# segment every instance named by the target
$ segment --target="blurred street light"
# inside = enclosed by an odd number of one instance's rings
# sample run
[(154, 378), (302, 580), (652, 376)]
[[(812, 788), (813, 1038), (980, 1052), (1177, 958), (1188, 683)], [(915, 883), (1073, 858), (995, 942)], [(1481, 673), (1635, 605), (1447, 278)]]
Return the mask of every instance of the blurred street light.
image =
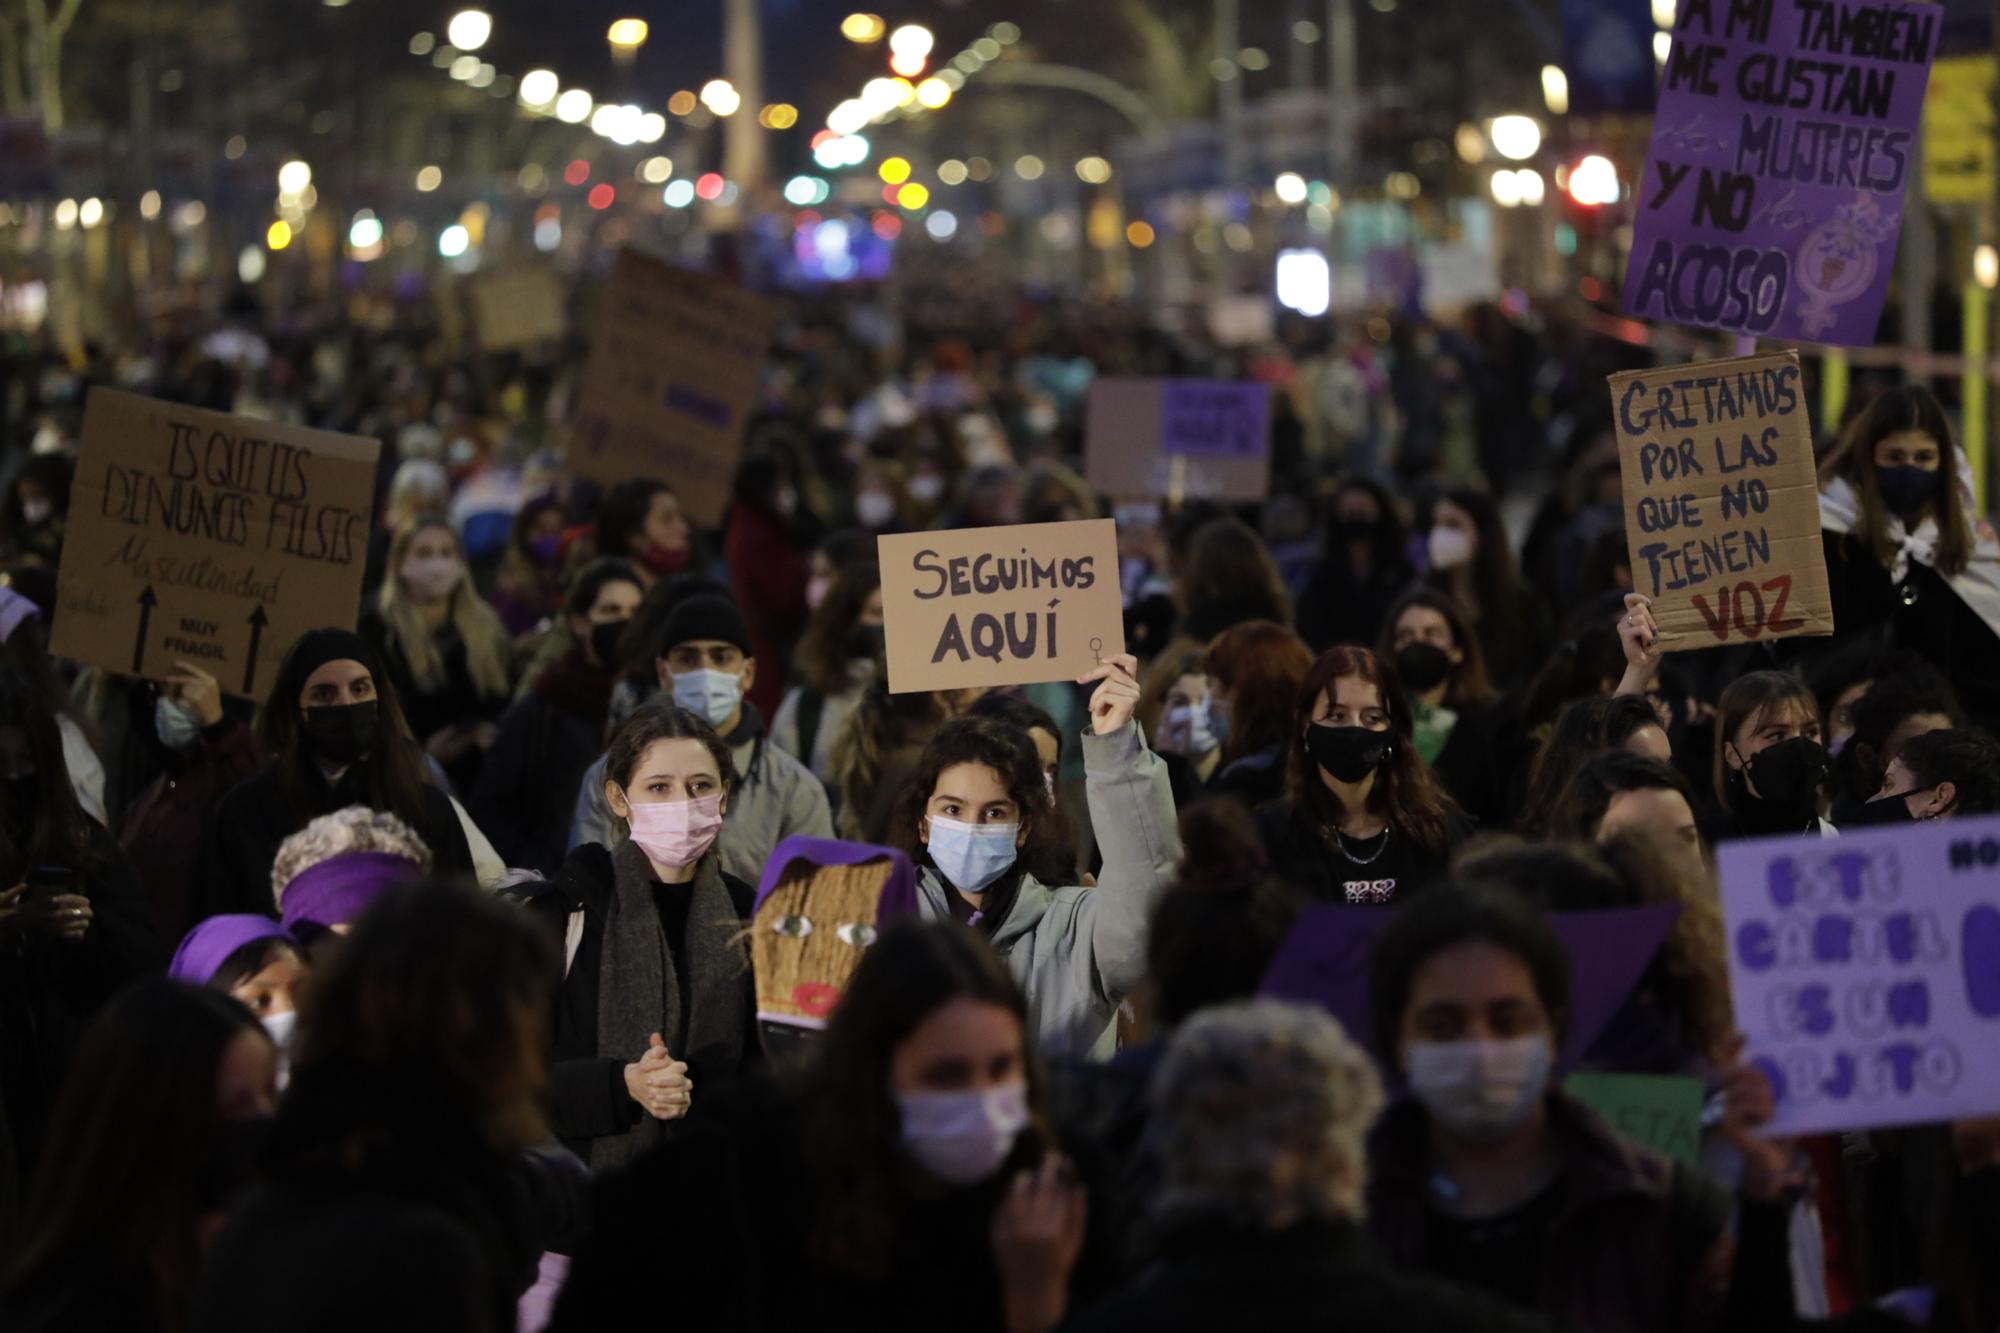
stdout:
[(438, 253), (445, 258), (457, 258), (465, 253), (471, 243), (468, 229), (462, 224), (454, 223), (444, 228), (440, 233), (438, 241)]
[(1041, 159), (1033, 155), (1022, 155), (1013, 166), (1018, 177), (1026, 181), (1034, 181), (1040, 179), (1046, 169)]
[(1308, 196), (1308, 184), (1298, 173), (1287, 172), (1278, 176), (1274, 184), (1274, 190), (1278, 199), (1285, 204), (1294, 205), (1304, 203)]
[(437, 190), (442, 182), (442, 170), (436, 165), (426, 165), (417, 172), (415, 178), (415, 187), (420, 192), (428, 193)]
[(1460, 126), (1454, 136), (1455, 148), (1460, 160), (1470, 165), (1476, 165), (1484, 160), (1486, 153), (1486, 139), (1477, 126), (1468, 123)]
[(1975, 247), (1972, 265), (1975, 281), (1983, 288), (1990, 290), (2000, 284), (2000, 252), (1991, 244), (1981, 244)]
[(282, 165), (277, 175), (278, 184), (281, 192), (294, 195), (302, 194), (313, 178), (310, 165), (301, 160), (291, 160)]
[(485, 44), (490, 37), (492, 29), (492, 19), (484, 10), (466, 9), (453, 16), (447, 28), (447, 41), (460, 51), (476, 51)]
[(1111, 178), (1112, 169), (1109, 163), (1102, 157), (1092, 155), (1079, 160), (1073, 169), (1080, 180), (1088, 184), (1103, 184)]
[(149, 221), (156, 219), (160, 213), (162, 205), (162, 199), (158, 190), (148, 190), (142, 195), (139, 207), (142, 218)]
[(1584, 157), (1568, 174), (1567, 190), (1578, 205), (1601, 206), (1615, 203), (1619, 200), (1622, 190), (1616, 167), (1608, 158), (1598, 154), (1591, 154)]
[(1540, 173), (1531, 168), (1521, 168), (1514, 173), (1523, 204), (1533, 206), (1541, 204), (1545, 198), (1545, 183)]
[(95, 197), (84, 199), (78, 210), (78, 222), (84, 229), (92, 229), (104, 220), (105, 208), (101, 200)]
[(917, 24), (905, 24), (889, 34), (889, 46), (893, 53), (919, 59), (929, 57), (936, 39), (929, 29)]
[(607, 33), (607, 40), (612, 47), (627, 50), (635, 50), (645, 43), (649, 34), (649, 26), (644, 19), (624, 18), (611, 23)]
[(892, 55), (890, 65), (893, 72), (905, 78), (913, 79), (922, 74), (926, 66), (925, 57), (899, 52)]
[(731, 83), (724, 79), (712, 79), (701, 88), (699, 99), (704, 107), (719, 117), (731, 116), (741, 106), (741, 98)]
[(953, 95), (951, 87), (942, 78), (932, 77), (923, 80), (916, 85), (916, 100), (923, 106), (930, 109), (938, 109), (948, 104)]
[(519, 85), (519, 97), (523, 104), (537, 108), (547, 107), (556, 100), (560, 92), (560, 83), (557, 75), (551, 70), (539, 68), (528, 72), (521, 77)]
[(380, 244), (384, 236), (384, 226), (372, 211), (362, 210), (352, 220), (348, 236), (349, 246), (356, 250), (368, 250)]
[(891, 185), (900, 185), (909, 179), (912, 171), (911, 163), (898, 155), (884, 160), (878, 167), (878, 176), (885, 183)]
[(1494, 201), (1503, 208), (1511, 208), (1518, 207), (1522, 201), (1521, 187), (1513, 170), (1504, 168), (1494, 172), (1489, 183), (1489, 188)]
[(266, 233), (266, 243), (268, 248), (274, 252), (286, 249), (292, 243), (293, 233), (291, 226), (281, 218), (270, 223)]
[(1567, 115), (1569, 107), (1569, 96), (1566, 74), (1558, 65), (1545, 65), (1541, 71), (1541, 83), (1545, 104), (1550, 114), (1558, 116)]
[(561, 93), (555, 104), (555, 111), (558, 119), (566, 123), (575, 124), (583, 123), (591, 116), (594, 104), (592, 97), (587, 91), (579, 88), (572, 88)]
[(841, 34), (853, 43), (868, 44), (881, 40), (886, 30), (886, 24), (877, 14), (856, 12), (847, 16), (840, 25)]
[(1540, 126), (1530, 117), (1516, 114), (1500, 116), (1491, 123), (1488, 136), (1495, 150), (1505, 157), (1515, 161), (1523, 161), (1533, 157), (1540, 147), (1542, 137)]
[(475, 55), (462, 55), (455, 58), (449, 67), (450, 77), (456, 81), (464, 82), (470, 80), (478, 71), (482, 63)]

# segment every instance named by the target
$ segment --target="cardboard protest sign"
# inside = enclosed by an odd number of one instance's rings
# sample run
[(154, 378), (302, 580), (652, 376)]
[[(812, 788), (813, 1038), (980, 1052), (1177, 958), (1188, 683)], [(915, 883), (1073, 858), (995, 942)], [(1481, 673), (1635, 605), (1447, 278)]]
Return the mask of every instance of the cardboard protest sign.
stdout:
[(778, 312), (775, 303), (714, 278), (627, 250), (621, 252), (602, 296), (567, 457), (569, 471), (607, 486), (638, 477), (657, 477), (672, 484), (684, 509), (697, 524), (716, 527), (726, 509), (747, 418), (757, 398), (759, 375)]
[(564, 287), (558, 277), (546, 267), (528, 266), (479, 275), (470, 285), (470, 299), (480, 346), (489, 351), (507, 350), (562, 338), (566, 330)]
[[(1396, 914), (1381, 908), (1318, 904), (1304, 910), (1262, 980), (1260, 995), (1325, 1007), (1357, 1040), (1368, 1041), (1373, 1035), (1369, 975), (1372, 950)], [(1566, 1042), (1557, 1062), (1573, 1064), (1617, 1013), (1672, 927), (1680, 909), (1672, 903), (1647, 906), (1549, 914), (1549, 922), (1563, 942), (1571, 960), (1571, 1011)]]
[(1699, 1163), (1701, 1122), (1704, 1099), (1702, 1082), (1695, 1077), (1590, 1073), (1578, 1073), (1565, 1080), (1564, 1091), (1593, 1108), (1615, 1130), (1625, 1138), (1676, 1160)]
[(52, 653), (123, 674), (162, 679), (178, 659), (206, 670), (230, 693), (260, 699), (270, 686), (282, 656), (299, 634), (314, 627), (355, 625), (371, 526), (378, 441), (273, 422), (230, 416), (97, 387), (89, 395), (58, 580)]
[(1617, 427), (1629, 554), (1635, 590), (1649, 597), (1665, 651), (1762, 639), (1832, 634), (1834, 626), (1821, 537), (1816, 474), (1797, 354), (1788, 352), (1612, 375), (1610, 383)]
[(878, 538), (890, 690), (896, 693), (1072, 680), (1124, 649), (1122, 604), (1114, 521), (1091, 520), (884, 536)]
[(1918, 0), (1681, 0), (1661, 86), (1645, 176), (1634, 189), (1635, 233), (1624, 288), (1625, 309), (1636, 316), (1757, 336), (1856, 346), (1872, 344), (1890, 278), (1929, 68), (1943, 21), (1943, 7)]
[(1989, 817), (1854, 830), (1835, 840), (1787, 838), (1722, 843), (1719, 854), (1736, 1025), (1749, 1039), (1749, 1055), (1770, 1077), (1777, 1101), (1770, 1133), (1779, 1137), (2000, 1114), (2000, 921), (2000, 818)]
[(1224, 500), (1262, 500), (1269, 488), (1270, 400), (1267, 386), (1249, 381), (1099, 379), (1091, 384), (1086, 425), (1086, 479), (1089, 485), (1118, 499), (1157, 499), (1170, 494)]

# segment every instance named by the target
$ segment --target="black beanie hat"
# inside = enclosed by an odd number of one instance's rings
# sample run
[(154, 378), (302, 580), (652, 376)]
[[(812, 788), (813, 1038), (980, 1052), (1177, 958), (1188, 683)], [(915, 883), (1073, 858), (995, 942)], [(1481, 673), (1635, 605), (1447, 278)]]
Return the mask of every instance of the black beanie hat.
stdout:
[(383, 674), (375, 653), (362, 637), (350, 630), (329, 627), (313, 629), (301, 634), (283, 661), (280, 678), (273, 690), (272, 700), (295, 710), (299, 695), (312, 674), (327, 663), (342, 660), (355, 660), (365, 666), (380, 688)]
[(754, 654), (749, 628), (737, 605), (726, 596), (709, 594), (688, 598), (673, 609), (661, 632), (657, 656), (664, 657), (677, 645), (697, 640), (713, 640), (733, 644), (748, 657)]

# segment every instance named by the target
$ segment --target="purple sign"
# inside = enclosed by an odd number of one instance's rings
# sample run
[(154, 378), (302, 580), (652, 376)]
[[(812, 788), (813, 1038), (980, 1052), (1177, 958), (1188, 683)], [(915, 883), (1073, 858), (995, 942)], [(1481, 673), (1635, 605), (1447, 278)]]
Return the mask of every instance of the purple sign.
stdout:
[(2000, 817), (1861, 830), (1830, 840), (1791, 838), (1724, 843), (1719, 851), (1731, 981), (1737, 1024), (1778, 1096), (1773, 1132), (1786, 1136), (2000, 1114), (2000, 1018)]
[[(1369, 973), (1372, 950), (1396, 914), (1385, 908), (1316, 905), (1303, 912), (1263, 978), (1262, 995), (1324, 1006), (1358, 1042), (1372, 1043)], [(1549, 913), (1548, 921), (1563, 942), (1571, 960), (1571, 1016), (1560, 1064), (1573, 1065), (1621, 1008), (1675, 922), (1680, 909), (1671, 903), (1640, 907)]]
[(1163, 383), (1162, 448), (1167, 455), (1192, 455), (1252, 458), (1261, 456), (1269, 449), (1269, 390), (1261, 383), (1197, 380), (1171, 380)]
[(1636, 316), (1757, 336), (1855, 346), (1872, 344), (1894, 262), (1907, 174), (1916, 158), (1915, 136), (1943, 10), (1917, 0), (1680, 0), (1658, 104), (1645, 178), (1635, 191), (1638, 217), (1624, 289), (1625, 309)]

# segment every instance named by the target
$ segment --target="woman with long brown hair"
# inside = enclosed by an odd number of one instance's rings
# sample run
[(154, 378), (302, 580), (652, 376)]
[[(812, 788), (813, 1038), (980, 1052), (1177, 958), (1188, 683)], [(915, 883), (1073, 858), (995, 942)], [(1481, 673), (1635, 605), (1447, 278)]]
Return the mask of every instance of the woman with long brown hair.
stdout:
[(1883, 626), (1894, 645), (1914, 650), (1947, 674), (1969, 711), (1987, 726), (2000, 725), (2000, 678), (1990, 668), (2000, 657), (2000, 543), (1972, 509), (1972, 475), (1957, 446), (1942, 407), (1928, 390), (1913, 386), (1885, 391), (1854, 418), (1822, 466), (1820, 506), (1826, 564), (1836, 628), (1850, 638), (1856, 626)]
[(1487, 677), (1483, 650), (1467, 610), (1450, 593), (1418, 585), (1399, 598), (1386, 616), (1377, 653), (1393, 663), (1411, 698), (1416, 749), (1441, 783), (1464, 808), (1482, 821), (1499, 820), (1504, 809), (1504, 791), (1495, 760), (1497, 746), (1492, 709), (1496, 698)]
[(1312, 654), (1300, 637), (1276, 622), (1261, 620), (1238, 625), (1217, 636), (1205, 654), (1204, 665), (1209, 684), (1211, 723), (1220, 741), (1220, 767), (1208, 787), (1211, 794), (1234, 796), (1253, 808), (1283, 793), (1293, 706), (1300, 686), (1313, 664)]
[(1411, 706), (1394, 669), (1365, 647), (1343, 646), (1330, 649), (1311, 667), (1297, 693), (1288, 747), (1289, 795), (1257, 810), (1258, 826), (1278, 874), (1318, 898), (1353, 904), (1385, 904), (1398, 900), (1444, 870), (1452, 850), (1470, 828), (1467, 821), (1424, 764), (1415, 747)]

